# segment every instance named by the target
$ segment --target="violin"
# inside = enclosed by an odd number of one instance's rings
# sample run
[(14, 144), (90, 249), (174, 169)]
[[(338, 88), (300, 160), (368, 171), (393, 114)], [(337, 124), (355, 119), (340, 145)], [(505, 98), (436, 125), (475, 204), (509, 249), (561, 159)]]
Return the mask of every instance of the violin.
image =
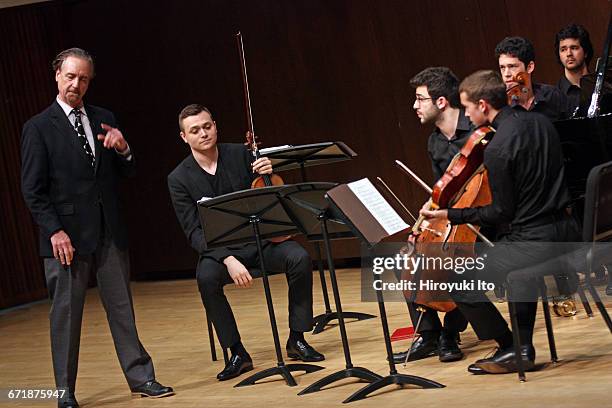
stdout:
[[(241, 33), (237, 32), (236, 37), (242, 75), (245, 107), (245, 115), (248, 129), (246, 135), (246, 140), (245, 144), (249, 149), (253, 157), (254, 161), (261, 157), (258, 146), (260, 143), (255, 136), (253, 122), (247, 73), (243, 42)], [(283, 185), (284, 183), (281, 177), (275, 174), (264, 174), (255, 178), (251, 184), (251, 189), (279, 185)], [(276, 243), (280, 243), (292, 238), (292, 236), (282, 236), (280, 237), (270, 238), (269, 241)]]
[(507, 89), (508, 105), (519, 104), (523, 106), (527, 105), (530, 99), (534, 96), (532, 89), (531, 79), (530, 75), (526, 72), (522, 71), (517, 73), (511, 80), (517, 84)]
[[(275, 174), (263, 174), (254, 179), (251, 184), (251, 189), (257, 188), (273, 186), (280, 185), (284, 185), (284, 181), (279, 175)], [(252, 130), (247, 131), (245, 145), (248, 147), (252, 154), (255, 161), (261, 157), (258, 146), (260, 144)]]
[[(496, 131), (490, 126), (483, 126), (474, 131), (460, 151), (453, 159), (442, 177), (436, 182), (427, 205), (432, 210), (443, 208), (462, 208), (489, 205), (492, 201), (487, 172), (483, 165), (484, 151)], [(435, 219), (428, 223), (421, 215), (411, 230), (415, 239), (415, 253), (430, 257), (475, 257), (474, 245), (478, 236), (476, 227), (465, 225), (451, 225), (447, 219)], [(409, 301), (446, 313), (456, 308), (447, 291), (417, 291), (405, 290), (404, 294)], [(445, 269), (421, 269), (417, 271), (404, 271), (402, 279), (409, 280), (446, 282), (453, 272)], [(449, 245), (451, 242), (458, 245)]]

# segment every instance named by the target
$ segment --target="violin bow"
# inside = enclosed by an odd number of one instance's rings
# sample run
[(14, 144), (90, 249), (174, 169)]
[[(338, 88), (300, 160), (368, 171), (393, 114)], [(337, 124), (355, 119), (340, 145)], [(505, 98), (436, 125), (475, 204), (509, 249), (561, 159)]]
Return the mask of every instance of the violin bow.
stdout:
[[(403, 171), (407, 174), (420, 186), (431, 195), (433, 190), (421, 179), (407, 166), (399, 160), (395, 160), (396, 165)], [(484, 235), (476, 228), (472, 224), (466, 223), (466, 226), (480, 238), (486, 245), (490, 247), (494, 247), (494, 244)]]

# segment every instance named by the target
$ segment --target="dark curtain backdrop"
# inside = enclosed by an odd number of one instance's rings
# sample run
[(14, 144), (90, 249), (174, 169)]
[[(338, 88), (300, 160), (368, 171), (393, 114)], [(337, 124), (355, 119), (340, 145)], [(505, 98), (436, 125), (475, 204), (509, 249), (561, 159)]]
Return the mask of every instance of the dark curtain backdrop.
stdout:
[[(279, 0), (185, 0), (174, 2), (91, 0), (48, 3), (0, 10), (1, 158), (1, 235), (0, 308), (45, 297), (43, 273), (37, 251), (35, 230), (19, 189), (19, 145), (21, 124), (46, 106), (55, 98), (55, 83), (48, 65), (57, 51), (74, 45), (87, 49), (97, 58), (97, 74), (85, 99), (114, 111), (139, 163), (137, 175), (125, 183), (123, 193), (130, 228), (132, 272), (137, 279), (177, 276), (178, 271), (193, 271), (196, 259), (174, 217), (166, 186), (166, 176), (189, 151), (178, 136), (177, 113), (187, 103), (205, 103), (214, 113), (222, 142), (242, 142), (245, 128), (240, 71), (234, 35), (239, 29), (243, 33), (256, 132), (265, 146), (343, 140), (360, 155), (355, 161), (308, 169), (309, 180), (346, 182), (365, 177), (381, 176), (413, 211), (419, 208), (427, 196), (394, 167), (394, 159), (401, 159), (430, 182), (432, 177), (425, 149), (430, 127), (421, 127), (412, 109), (414, 94), (408, 80), (421, 69), (434, 65), (449, 65), (460, 78), (480, 68), (496, 68), (492, 49), (505, 35), (520, 35), (532, 39), (537, 53), (535, 80), (555, 84), (561, 72), (554, 58), (553, 43), (555, 31), (573, 21), (589, 28), (597, 55), (601, 52), (611, 4), (605, 0), (581, 2), (562, 0), (440, 0), (436, 1), (326, 0), (283, 1)], [(358, 245), (348, 241), (334, 244), (337, 258), (359, 257)], [(300, 181), (297, 173), (282, 173), (287, 183)]]

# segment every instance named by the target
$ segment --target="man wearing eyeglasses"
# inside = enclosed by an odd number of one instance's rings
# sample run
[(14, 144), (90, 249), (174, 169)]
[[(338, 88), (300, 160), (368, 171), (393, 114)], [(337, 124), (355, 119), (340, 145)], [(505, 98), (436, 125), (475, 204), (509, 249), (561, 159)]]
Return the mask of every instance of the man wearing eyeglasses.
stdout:
[[(410, 82), (411, 86), (415, 88), (416, 95), (413, 107), (422, 124), (434, 124), (435, 128), (428, 140), (428, 153), (431, 159), (434, 181), (440, 179), (453, 158), (464, 145), (472, 131), (472, 125), (460, 107), (458, 89), (459, 82), (457, 76), (447, 67), (430, 67), (422, 71), (412, 78)], [(467, 321), (458, 309), (446, 313), (442, 325), (436, 311), (426, 307), (419, 326), (419, 339), (415, 341), (410, 350), (409, 360), (411, 361), (437, 355), (442, 363), (460, 360), (464, 356), (457, 343), (458, 335), (467, 328)], [(419, 314), (413, 302), (408, 302), (408, 308), (414, 325), (419, 319)], [(404, 363), (408, 351), (394, 354), (394, 362), (399, 363)]]

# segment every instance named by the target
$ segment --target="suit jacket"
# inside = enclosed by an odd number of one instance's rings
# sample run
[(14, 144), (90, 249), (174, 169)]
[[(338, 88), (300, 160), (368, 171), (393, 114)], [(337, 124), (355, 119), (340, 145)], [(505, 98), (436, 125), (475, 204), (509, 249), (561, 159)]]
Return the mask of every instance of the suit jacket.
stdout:
[[(184, 232), (192, 247), (202, 256), (209, 257), (219, 261), (232, 254), (233, 250), (244, 248), (244, 244), (210, 250), (206, 248), (203, 231), (200, 221), (196, 202), (203, 197), (214, 198), (215, 194), (210, 183), (191, 153), (168, 175), (168, 187), (177, 218)], [(224, 144), (217, 144), (219, 151), (219, 155), (222, 159), (222, 171), (226, 172), (231, 183), (233, 191), (249, 189), (252, 181), (255, 177), (252, 172), (250, 154), (243, 144)]]
[(96, 249), (102, 227), (102, 212), (115, 244), (121, 250), (127, 249), (127, 227), (121, 215), (118, 187), (121, 178), (132, 173), (135, 165), (133, 155), (129, 161), (111, 149), (104, 148), (96, 135), (102, 133), (101, 122), (116, 127), (114, 115), (108, 110), (90, 105), (85, 106), (95, 140), (95, 169), (91, 164), (69, 120), (58, 103), (54, 102), (51, 106), (26, 122), (23, 128), (21, 148), (22, 158), (22, 192), (27, 205), (40, 229), (40, 255), (44, 257), (53, 256), (50, 238), (53, 233), (63, 229), (69, 236), (78, 255), (92, 254)]

